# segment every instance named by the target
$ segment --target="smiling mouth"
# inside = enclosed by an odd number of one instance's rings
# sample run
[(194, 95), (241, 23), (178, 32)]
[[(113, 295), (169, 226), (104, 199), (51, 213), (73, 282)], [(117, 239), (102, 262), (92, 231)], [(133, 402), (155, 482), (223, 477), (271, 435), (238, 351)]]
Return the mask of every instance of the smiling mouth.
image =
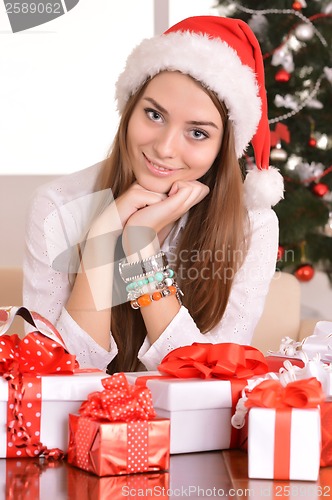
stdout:
[(176, 169), (168, 168), (160, 165), (160, 164), (155, 163), (151, 160), (143, 153), (144, 158), (145, 158), (148, 163), (148, 165), (160, 172), (162, 172), (169, 173), (174, 171), (178, 169)]

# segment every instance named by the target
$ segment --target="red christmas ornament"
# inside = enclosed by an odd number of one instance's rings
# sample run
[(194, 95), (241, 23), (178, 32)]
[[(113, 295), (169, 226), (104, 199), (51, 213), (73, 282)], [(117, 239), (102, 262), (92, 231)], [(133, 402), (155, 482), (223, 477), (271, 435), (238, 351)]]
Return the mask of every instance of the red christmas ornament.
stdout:
[(295, 277), (300, 281), (302, 282), (306, 282), (310, 281), (313, 277), (315, 273), (314, 269), (312, 265), (307, 263), (308, 264), (303, 264), (298, 267), (294, 273)]
[(303, 10), (302, 9), (302, 4), (300, 2), (296, 1), (295, 1), (292, 6), (293, 9), (297, 11)]
[(322, 183), (315, 183), (312, 188), (312, 191), (316, 196), (321, 197), (325, 196), (329, 191), (329, 187), (326, 184)]
[(314, 137), (310, 137), (310, 139), (308, 141), (308, 145), (311, 147), (316, 147), (317, 143), (317, 141)]
[(279, 245), (278, 247), (277, 258), (278, 261), (282, 260), (283, 256), (285, 252), (285, 248), (283, 246)]
[(290, 73), (283, 69), (281, 69), (276, 73), (275, 78), (275, 79), (277, 82), (284, 83), (289, 81), (291, 76)]

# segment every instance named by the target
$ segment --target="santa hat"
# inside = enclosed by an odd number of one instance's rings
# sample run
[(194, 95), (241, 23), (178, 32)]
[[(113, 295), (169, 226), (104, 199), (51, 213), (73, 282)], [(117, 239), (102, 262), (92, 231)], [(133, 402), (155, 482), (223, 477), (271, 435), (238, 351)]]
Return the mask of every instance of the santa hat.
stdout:
[(225, 103), (229, 117), (233, 124), (237, 157), (241, 157), (251, 141), (254, 150), (256, 167), (248, 171), (245, 182), (245, 197), (248, 208), (257, 208), (275, 205), (283, 196), (283, 180), (278, 170), (269, 166), (270, 144), (270, 133), (268, 121), (263, 59), (258, 41), (248, 25), (241, 20), (211, 16), (199, 16), (186, 19), (176, 24), (161, 35), (142, 41), (129, 56), (124, 70), (118, 79), (116, 86), (116, 97), (119, 111), (122, 112), (127, 101), (143, 84), (147, 80), (163, 71), (178, 71), (191, 76), (207, 88), (215, 92), (219, 99)]

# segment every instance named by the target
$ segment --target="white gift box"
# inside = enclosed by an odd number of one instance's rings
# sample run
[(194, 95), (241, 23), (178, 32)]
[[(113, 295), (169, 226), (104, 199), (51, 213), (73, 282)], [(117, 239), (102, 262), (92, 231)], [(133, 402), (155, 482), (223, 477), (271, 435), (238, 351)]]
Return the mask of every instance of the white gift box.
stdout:
[(146, 386), (150, 389), (154, 407), (158, 416), (170, 419), (170, 453), (174, 454), (225, 449), (230, 448), (232, 428), (231, 424), (232, 402), (231, 382), (223, 380), (181, 379), (157, 379), (161, 374), (157, 372), (134, 372), (125, 374), (130, 384), (135, 384), (137, 377), (156, 377), (147, 381)]
[[(320, 463), (321, 442), (320, 412), (319, 408), (309, 409), (291, 409), (291, 425), (289, 430), (284, 432), (290, 432), (290, 448), (288, 456), (286, 448), (277, 457), (275, 451), (275, 438), (276, 412), (280, 410), (268, 408), (251, 408), (249, 412), (248, 437), (248, 474), (249, 478), (271, 479), (281, 479), (315, 481), (318, 479)], [(275, 461), (284, 462), (289, 459), (289, 478), (275, 477)], [(285, 452), (285, 457), (281, 455)]]
[[(81, 405), (87, 398), (91, 392), (103, 390), (101, 380), (108, 376), (105, 372), (97, 370), (89, 372), (78, 372), (72, 375), (49, 375), (41, 377), (41, 408), (40, 433), (39, 440), (48, 448), (59, 448), (66, 453), (68, 446), (68, 417), (69, 413), (77, 413)], [(7, 423), (8, 384), (4, 379), (0, 379), (0, 420), (3, 424)], [(6, 457), (7, 449), (7, 442), (6, 425), (1, 425), (0, 433), (0, 457)]]

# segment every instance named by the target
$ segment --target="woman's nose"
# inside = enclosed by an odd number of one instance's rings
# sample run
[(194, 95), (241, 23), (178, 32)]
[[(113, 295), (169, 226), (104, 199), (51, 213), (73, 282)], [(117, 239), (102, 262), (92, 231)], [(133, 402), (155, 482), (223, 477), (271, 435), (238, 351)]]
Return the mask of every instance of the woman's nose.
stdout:
[(177, 156), (179, 148), (180, 142), (180, 135), (179, 131), (175, 128), (167, 127), (160, 131), (154, 142), (154, 148), (156, 152), (160, 158), (173, 158)]

